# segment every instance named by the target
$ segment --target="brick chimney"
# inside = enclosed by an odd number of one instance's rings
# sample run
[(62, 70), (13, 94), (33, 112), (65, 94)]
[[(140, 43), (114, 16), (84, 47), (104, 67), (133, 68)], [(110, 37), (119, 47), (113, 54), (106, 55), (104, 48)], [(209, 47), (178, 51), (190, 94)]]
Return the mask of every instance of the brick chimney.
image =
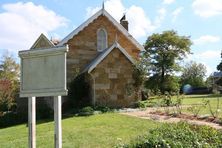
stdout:
[(128, 21), (126, 19), (126, 15), (124, 14), (122, 18), (120, 19), (120, 23), (128, 32)]

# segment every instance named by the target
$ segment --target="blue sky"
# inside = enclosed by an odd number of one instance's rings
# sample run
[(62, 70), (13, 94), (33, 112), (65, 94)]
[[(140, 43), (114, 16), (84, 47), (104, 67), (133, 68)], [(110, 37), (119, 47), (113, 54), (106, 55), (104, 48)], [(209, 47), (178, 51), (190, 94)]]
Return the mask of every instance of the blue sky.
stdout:
[[(222, 49), (222, 0), (187, 0), (185, 1), (179, 0), (105, 0), (105, 9), (118, 21), (125, 12), (129, 23), (129, 32), (143, 45), (147, 37), (153, 33), (159, 33), (166, 30), (176, 30), (179, 35), (183, 35), (190, 36), (193, 43), (192, 47), (192, 53), (194, 54), (188, 56), (184, 63), (188, 61), (193, 60), (199, 63), (203, 63), (207, 68), (209, 74), (216, 70), (216, 66), (220, 61), (220, 53)], [(17, 57), (17, 52), (20, 50), (25, 50), (29, 49), (39, 35), (43, 32), (49, 38), (62, 39), (94, 13), (101, 8), (103, 0), (34, 0), (30, 1), (8, 0), (0, 0), (0, 55), (1, 55), (8, 51), (12, 53)]]

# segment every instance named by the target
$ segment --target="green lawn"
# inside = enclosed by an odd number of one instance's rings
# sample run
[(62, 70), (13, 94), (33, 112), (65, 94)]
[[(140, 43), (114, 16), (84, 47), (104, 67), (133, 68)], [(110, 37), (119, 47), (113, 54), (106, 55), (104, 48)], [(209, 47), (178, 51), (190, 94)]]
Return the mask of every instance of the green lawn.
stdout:
[[(210, 102), (211, 107), (213, 111), (216, 111), (217, 107), (217, 100), (219, 97), (219, 108), (221, 111), (219, 113), (219, 117), (222, 117), (222, 95), (185, 95), (183, 101), (182, 100), (182, 105), (188, 106), (195, 105), (203, 103), (203, 100), (209, 100)], [(150, 104), (155, 107), (155, 106), (159, 106), (163, 103), (160, 102), (163, 102), (161, 98), (157, 99), (157, 97), (154, 97), (154, 99), (150, 100), (149, 103)], [(205, 114), (211, 115), (208, 104), (206, 106), (202, 108), (199, 114), (200, 115), (207, 115)], [(191, 112), (186, 109), (181, 110), (183, 111), (181, 112), (186, 113), (192, 114)], [(174, 101), (175, 103), (176, 97), (175, 95), (172, 99), (173, 103)]]
[[(187, 95), (183, 101), (183, 105), (186, 105), (199, 104), (203, 103), (203, 99), (205, 100), (209, 100), (213, 111), (216, 111), (217, 107), (217, 100), (219, 97), (219, 110), (220, 108), (219, 116), (222, 117), (222, 96), (208, 95)], [(208, 104), (207, 106), (205, 106), (202, 110), (201, 108), (200, 115), (209, 114), (210, 116), (210, 112)], [(185, 112), (190, 113), (192, 113), (186, 110), (184, 110)]]
[[(86, 147), (92, 147), (90, 148), (99, 147), (112, 147), (117, 144), (118, 139), (122, 139), (123, 143), (128, 143), (132, 139), (147, 132), (147, 131), (156, 127), (160, 124), (156, 122), (148, 120), (131, 117), (114, 113), (106, 113), (108, 114), (103, 114), (86, 117), (73, 117), (62, 120), (63, 140), (63, 148)], [(0, 129), (0, 148), (26, 148), (28, 144), (28, 130), (25, 124), (20, 125), (8, 128)], [(54, 146), (53, 142), (54, 128), (53, 122), (46, 122), (48, 123), (37, 124), (37, 147), (46, 148), (52, 147)]]

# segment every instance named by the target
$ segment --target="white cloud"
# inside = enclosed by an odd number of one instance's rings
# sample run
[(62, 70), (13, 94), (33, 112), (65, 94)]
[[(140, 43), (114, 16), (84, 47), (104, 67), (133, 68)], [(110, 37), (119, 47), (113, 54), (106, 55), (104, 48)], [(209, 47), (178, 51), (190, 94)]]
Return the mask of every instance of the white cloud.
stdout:
[(155, 23), (156, 28), (160, 26), (164, 19), (166, 15), (166, 9), (165, 8), (162, 8), (158, 9), (158, 15), (155, 20), (154, 25)]
[[(207, 50), (201, 53), (196, 54), (195, 57), (196, 60), (195, 61), (199, 62), (205, 65), (207, 70), (207, 75), (209, 75), (213, 73), (216, 69), (216, 65), (219, 63), (220, 56), (221, 52), (221, 50)], [(218, 63), (217, 61), (218, 59)], [(217, 64), (215, 64), (216, 62)]]
[(173, 15), (172, 21), (175, 22), (178, 16), (183, 10), (185, 8), (181, 7), (176, 8), (172, 13), (172, 17)]
[[(111, 13), (113, 17), (117, 20), (119, 20), (123, 15), (126, 11), (126, 10), (121, 1), (122, 0), (107, 0), (106, 2), (105, 0), (104, 6), (105, 4), (105, 9), (110, 13)], [(87, 18), (94, 14), (102, 8), (100, 7), (88, 7), (87, 10)]]
[(206, 59), (204, 60), (208, 59), (206, 60), (213, 59), (219, 59), (220, 58), (221, 50), (207, 50), (201, 53), (197, 54), (197, 58)]
[[(148, 16), (146, 14), (142, 7), (137, 6), (133, 5), (128, 8), (124, 7), (121, 0), (108, 0), (106, 1), (105, 2), (105, 8), (119, 23), (120, 18), (122, 17), (125, 12), (126, 14), (127, 19), (129, 22), (129, 32), (137, 39), (145, 36), (149, 33), (153, 32), (155, 29), (159, 27), (163, 20), (165, 16), (166, 12), (166, 10), (162, 8), (158, 10), (158, 15), (153, 23)], [(100, 7), (88, 7), (86, 16), (88, 18), (94, 14), (99, 10), (102, 8)]]
[(210, 76), (214, 71), (215, 73), (215, 68), (213, 68), (209, 66), (205, 63), (201, 63), (204, 64), (206, 66), (206, 70), (207, 70), (206, 76)]
[(222, 15), (222, 1), (220, 0), (195, 0), (192, 4), (192, 9), (193, 7), (194, 11), (195, 14), (201, 16), (199, 17), (207, 18), (218, 15)]
[(156, 27), (150, 20), (146, 15), (144, 11), (141, 7), (135, 6), (134, 5), (130, 7), (127, 12), (127, 16), (129, 23), (129, 32), (136, 38), (138, 38), (143, 37), (147, 35), (147, 33), (154, 31)]
[(207, 70), (206, 75), (206, 76), (210, 76), (214, 71), (215, 73), (215, 67), (213, 68), (210, 66), (205, 62), (199, 62), (202, 64), (206, 66), (206, 72)]
[(200, 37), (197, 39), (192, 40), (194, 41), (194, 44), (200, 44), (213, 43), (218, 42), (222, 39), (218, 36), (206, 35)]
[(174, 2), (176, 0), (163, 0), (163, 4), (170, 4)]
[(0, 48), (5, 49), (7, 49), (11, 51), (15, 51), (22, 50), (30, 48), (30, 47), (41, 33), (44, 33), (46, 36), (50, 32), (55, 30), (60, 27), (65, 26), (66, 26), (67, 20), (67, 19), (63, 17), (58, 15), (53, 11), (46, 8), (41, 5), (36, 5), (31, 2), (24, 3), (20, 2), (16, 3), (5, 4), (2, 6), (3, 10), (3, 11), (0, 15)]
[(209, 75), (213, 72), (216, 71), (216, 66), (220, 61), (221, 50), (205, 50), (207, 51), (199, 52), (194, 54), (188, 55), (188, 56), (185, 60), (185, 62), (194, 61), (199, 62), (197, 63), (201, 63), (205, 65), (207, 69), (207, 75)]

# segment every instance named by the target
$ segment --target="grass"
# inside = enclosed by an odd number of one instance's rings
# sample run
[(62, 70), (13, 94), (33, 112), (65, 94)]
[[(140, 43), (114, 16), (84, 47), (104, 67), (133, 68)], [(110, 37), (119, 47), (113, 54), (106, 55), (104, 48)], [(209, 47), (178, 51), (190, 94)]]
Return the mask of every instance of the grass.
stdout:
[[(213, 111), (216, 111), (217, 107), (217, 100), (219, 97), (219, 108), (221, 111), (219, 113), (219, 117), (222, 117), (222, 96), (214, 95), (187, 95), (183, 101), (183, 105), (188, 105), (199, 104), (203, 103), (203, 99), (205, 100), (209, 100)], [(207, 106), (204, 107), (206, 108), (201, 109), (200, 114), (200, 115), (204, 115), (206, 114), (211, 115), (208, 104)], [(184, 109), (185, 112), (190, 113), (190, 112)]]
[[(118, 141), (117, 139), (122, 139), (122, 142), (127, 143), (131, 140), (135, 138), (139, 135), (141, 135), (145, 133), (149, 130), (156, 128), (160, 123), (155, 122), (150, 120), (141, 119), (118, 114), (116, 113), (109, 113), (105, 114), (95, 115), (87, 117), (73, 117), (62, 120), (63, 142), (63, 148), (86, 147), (112, 147), (116, 145)], [(0, 147), (7, 148), (26, 148), (28, 144), (28, 130), (25, 124), (3, 129), (0, 129)], [(37, 147), (44, 148), (53, 147), (54, 145), (53, 137), (54, 133), (54, 127), (53, 122), (46, 122), (48, 123), (37, 124)]]
[[(219, 113), (219, 117), (222, 117), (222, 95), (214, 95), (211, 94), (207, 95), (185, 95), (183, 101), (182, 100), (182, 105), (189, 106), (194, 105), (201, 104), (203, 103), (203, 99), (205, 100), (209, 100), (213, 111), (216, 111), (217, 107), (217, 100), (219, 97), (219, 108), (221, 111)], [(157, 99), (157, 96), (156, 98), (149, 101), (149, 105), (150, 104), (155, 107), (155, 106), (159, 106), (161, 104), (162, 100), (163, 99)], [(209, 107), (207, 104), (204, 109), (203, 107), (200, 112), (200, 115), (211, 115), (209, 108)], [(183, 109), (182, 111), (183, 113), (187, 113), (191, 114), (191, 112), (186, 109)], [(172, 100), (175, 101), (176, 99), (175, 95)]]

